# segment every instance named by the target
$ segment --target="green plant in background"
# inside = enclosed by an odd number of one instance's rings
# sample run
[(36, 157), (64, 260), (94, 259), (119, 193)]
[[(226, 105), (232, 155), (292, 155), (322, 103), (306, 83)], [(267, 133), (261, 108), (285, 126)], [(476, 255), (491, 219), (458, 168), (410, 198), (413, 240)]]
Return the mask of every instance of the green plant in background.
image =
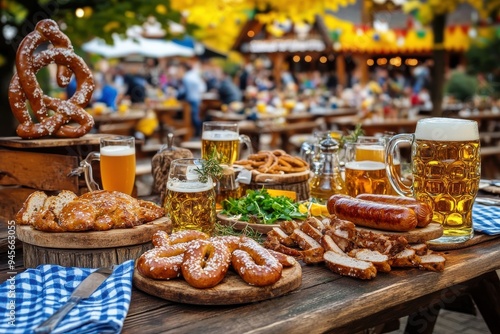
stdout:
[[(500, 64), (498, 60), (500, 57), (500, 28), (497, 28), (496, 34), (493, 35), (492, 38), (482, 38), (472, 44), (470, 48), (465, 54), (467, 62), (467, 72), (475, 74), (484, 74), (491, 88), (491, 94), (498, 96), (500, 93)], [(479, 92), (477, 92), (481, 95), (486, 95)]]
[(465, 102), (471, 101), (474, 96), (476, 92), (477, 86), (477, 81), (475, 77), (468, 74), (463, 71), (459, 70), (455, 70), (451, 75), (445, 87), (445, 92), (449, 95), (460, 101)]

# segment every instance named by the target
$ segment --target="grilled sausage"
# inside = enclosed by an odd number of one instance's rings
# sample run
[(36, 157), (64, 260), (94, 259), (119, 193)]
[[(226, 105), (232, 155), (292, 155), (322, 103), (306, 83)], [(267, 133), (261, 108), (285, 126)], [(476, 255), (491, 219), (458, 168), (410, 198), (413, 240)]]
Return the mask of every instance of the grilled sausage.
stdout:
[(327, 208), (328, 212), (332, 215), (335, 214), (335, 210), (334, 208), (336, 201), (342, 198), (353, 198), (347, 195), (337, 194), (334, 195), (332, 195), (327, 202)]
[(407, 207), (401, 205), (397, 205), (368, 201), (354, 198), (342, 197), (334, 200), (333, 209), (338, 218), (352, 221), (355, 225), (383, 230), (404, 232), (414, 229), (417, 224), (417, 220), (415, 211)]
[(427, 203), (419, 201), (415, 199), (410, 197), (406, 197), (389, 195), (367, 194), (360, 194), (355, 198), (365, 200), (384, 203), (391, 204), (402, 205), (414, 210), (416, 214), (417, 218), (417, 227), (424, 227), (428, 225), (432, 220), (433, 212), (432, 208)]

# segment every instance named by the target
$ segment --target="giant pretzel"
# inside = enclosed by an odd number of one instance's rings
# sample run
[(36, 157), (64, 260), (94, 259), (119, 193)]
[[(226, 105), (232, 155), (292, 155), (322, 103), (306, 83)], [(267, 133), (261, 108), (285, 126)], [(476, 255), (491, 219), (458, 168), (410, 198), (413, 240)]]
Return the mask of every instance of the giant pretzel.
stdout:
[[(74, 53), (72, 45), (67, 36), (60, 31), (54, 20), (47, 19), (38, 22), (34, 31), (28, 34), (21, 43), (16, 54), (16, 72), (11, 81), (9, 89), (9, 101), (13, 114), (20, 123), (17, 129), (17, 134), (21, 137), (27, 139), (51, 136), (72, 138), (81, 137), (90, 131), (94, 124), (93, 118), (83, 109), (88, 103), (95, 88), (91, 72), (83, 60)], [(37, 81), (36, 74), (40, 69), (52, 63), (58, 64), (57, 81), (59, 86), (66, 87), (69, 83), (73, 72), (78, 86), (73, 96), (67, 100), (62, 100), (45, 95)], [(44, 42), (51, 42), (53, 47), (47, 50), (42, 51), (34, 55), (34, 51)], [(33, 112), (35, 120), (32, 119), (27, 106), (28, 102)], [(70, 122), (78, 124), (70, 126)]]

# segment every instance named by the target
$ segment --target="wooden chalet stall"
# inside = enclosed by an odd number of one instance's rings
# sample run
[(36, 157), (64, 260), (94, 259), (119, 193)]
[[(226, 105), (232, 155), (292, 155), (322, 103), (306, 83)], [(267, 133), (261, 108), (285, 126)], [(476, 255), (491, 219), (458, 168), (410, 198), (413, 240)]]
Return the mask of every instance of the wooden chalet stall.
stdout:
[(260, 22), (256, 19), (249, 20), (244, 26), (239, 35), (236, 39), (232, 49), (239, 52), (249, 61), (255, 56), (260, 56), (264, 55), (269, 57), (273, 64), (273, 75), (276, 81), (276, 85), (280, 85), (279, 79), (281, 75), (281, 71), (286, 67), (286, 60), (291, 56), (299, 57), (307, 62), (315, 62), (321, 57), (333, 56), (333, 52), (331, 40), (328, 36), (328, 32), (322, 18), (317, 16), (315, 22), (311, 25), (306, 24), (298, 25), (291, 23), (288, 25), (279, 27), (274, 24), (268, 24)]

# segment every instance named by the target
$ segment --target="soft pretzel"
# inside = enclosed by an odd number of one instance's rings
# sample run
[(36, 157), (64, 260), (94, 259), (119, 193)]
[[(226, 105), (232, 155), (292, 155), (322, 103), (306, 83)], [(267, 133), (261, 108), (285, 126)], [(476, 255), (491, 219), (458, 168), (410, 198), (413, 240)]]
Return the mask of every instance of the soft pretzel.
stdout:
[[(65, 137), (74, 138), (83, 136), (91, 130), (94, 124), (93, 118), (83, 109), (88, 103), (95, 88), (91, 72), (83, 60), (74, 53), (70, 40), (59, 29), (53, 20), (47, 19), (38, 22), (34, 31), (28, 34), (21, 43), (16, 54), (16, 72), (11, 81), (9, 89), (9, 101), (13, 113), (20, 124), (17, 129), (17, 133), (20, 137), (28, 139), (53, 135), (59, 137)], [(75, 75), (77, 86), (75, 94), (68, 100), (62, 100), (46, 96), (37, 81), (36, 74), (41, 68), (52, 63), (58, 64), (57, 80), (60, 87), (64, 87), (69, 84), (72, 74)], [(48, 41), (52, 43), (52, 48), (33, 55), (38, 46)], [(27, 107), (27, 101), (33, 111), (35, 120), (30, 114)], [(71, 122), (77, 123), (76, 127), (67, 123)]]
[(196, 288), (210, 288), (215, 286), (223, 280), (228, 270), (231, 259), (231, 254), (228, 248), (222, 243), (216, 243), (205, 240), (197, 240), (189, 243), (188, 247), (184, 255), (184, 260), (182, 264), (182, 274), (185, 280), (192, 286)]
[(232, 253), (232, 263), (233, 267), (244, 281), (251, 285), (260, 286), (264, 286), (273, 284), (278, 281), (281, 277), (283, 266), (280, 262), (263, 247), (254, 240), (246, 237), (243, 242), (240, 243), (239, 248)]
[(156, 247), (142, 254), (137, 261), (137, 268), (143, 276), (160, 280), (168, 280), (181, 276), (181, 268), (183, 261), (185, 252), (188, 244), (186, 243), (182, 243), (165, 247)]
[(296, 173), (306, 171), (308, 168), (308, 164), (300, 158), (288, 154), (282, 150), (276, 150), (272, 151), (259, 151), (258, 153), (249, 155), (247, 159), (235, 161), (235, 164), (242, 166), (249, 170), (254, 170), (261, 173), (268, 174), (281, 174)]

